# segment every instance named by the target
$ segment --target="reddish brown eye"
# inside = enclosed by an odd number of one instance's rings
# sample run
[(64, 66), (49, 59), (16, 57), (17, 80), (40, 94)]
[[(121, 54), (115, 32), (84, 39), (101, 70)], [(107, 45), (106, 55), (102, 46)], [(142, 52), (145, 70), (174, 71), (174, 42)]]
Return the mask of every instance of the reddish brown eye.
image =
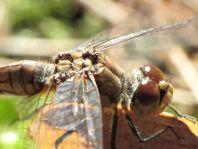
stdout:
[(144, 65), (142, 68), (144, 74), (150, 78), (151, 79), (157, 82), (160, 82), (158, 81), (164, 80), (164, 75), (162, 71), (156, 66), (152, 65)]
[(155, 103), (159, 103), (160, 99), (160, 93), (159, 88), (156, 82), (152, 80), (150, 80), (144, 83), (143, 81), (141, 84), (140, 83), (136, 91), (135, 96), (135, 102), (137, 102), (143, 106), (151, 106), (157, 104)]

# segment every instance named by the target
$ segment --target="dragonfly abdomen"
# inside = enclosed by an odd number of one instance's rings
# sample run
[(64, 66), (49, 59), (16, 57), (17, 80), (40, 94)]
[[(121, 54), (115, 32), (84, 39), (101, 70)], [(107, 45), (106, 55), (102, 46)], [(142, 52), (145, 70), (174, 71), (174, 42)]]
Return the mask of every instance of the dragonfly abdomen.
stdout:
[(53, 64), (48, 64), (43, 62), (28, 60), (22, 60), (24, 61), (17, 62), (6, 66), (0, 67), (0, 92), (11, 93), (11, 94), (20, 95), (33, 95), (41, 91), (45, 82), (49, 76), (53, 73), (54, 73), (55, 67)]

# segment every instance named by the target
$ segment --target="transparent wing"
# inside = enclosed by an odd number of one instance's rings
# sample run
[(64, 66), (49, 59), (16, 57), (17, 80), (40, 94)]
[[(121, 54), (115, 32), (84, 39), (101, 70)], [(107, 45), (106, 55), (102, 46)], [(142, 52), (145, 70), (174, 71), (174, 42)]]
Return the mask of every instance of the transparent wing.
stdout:
[[(104, 50), (109, 48), (120, 43), (126, 42), (135, 38), (140, 37), (145, 37), (145, 35), (151, 35), (152, 38), (152, 34), (161, 34), (162, 31), (168, 31), (173, 32), (179, 30), (181, 30), (193, 24), (195, 24), (198, 22), (198, 18), (196, 17), (186, 20), (177, 22), (172, 24), (162, 25), (157, 27), (153, 27), (142, 30), (135, 32), (129, 30), (129, 27), (126, 27), (126, 25), (125, 25), (125, 29), (117, 33), (115, 33), (119, 28), (123, 28), (124, 27), (122, 23), (121, 25), (115, 27), (112, 29), (107, 30), (96, 36), (92, 38), (83, 44), (71, 50), (72, 51), (76, 50), (80, 50), (84, 51), (84, 50), (88, 51), (93, 49)], [(126, 33), (126, 28), (128, 28), (128, 33)], [(171, 33), (173, 34), (169, 36), (171, 36), (175, 33)]]
[(23, 98), (17, 102), (17, 105), (16, 105), (19, 116), (20, 121), (21, 120), (24, 120), (29, 118), (35, 114), (35, 112), (36, 112), (45, 105), (50, 103), (51, 98), (49, 97), (52, 97), (55, 91), (55, 90), (56, 89), (51, 86), (48, 87), (42, 90), (42, 92), (37, 94), (33, 96), (28, 96)]
[(175, 29), (184, 27), (188, 25), (192, 22), (194, 21), (198, 21), (198, 18), (192, 18), (194, 19), (184, 20), (186, 21), (177, 22), (173, 24), (163, 25), (158, 27), (146, 29), (138, 32), (130, 33), (113, 38), (102, 43), (100, 43), (94, 48), (97, 48), (101, 50), (104, 50), (113, 46), (114, 45), (131, 40), (135, 38), (149, 34), (155, 33), (167, 30)]
[[(46, 105), (40, 112), (39, 116), (32, 122), (31, 127), (31, 136), (34, 136), (35, 138), (36, 145), (42, 148), (46, 141), (47, 140), (51, 140), (51, 143), (48, 142), (48, 146), (54, 146), (56, 141), (70, 131), (74, 131), (79, 137), (74, 138), (77, 140), (78, 148), (88, 148), (101, 149), (103, 144), (102, 143), (102, 124), (101, 107), (99, 93), (93, 77), (87, 77), (83, 75), (79, 75), (72, 78), (57, 86), (56, 92), (52, 99), (50, 104)], [(64, 142), (69, 142), (70, 138), (70, 134), (68, 137), (64, 138), (60, 145), (63, 143), (65, 148), (67, 148), (68, 144)], [(47, 135), (50, 138), (46, 138)]]
[(39, 95), (34, 95), (36, 96), (30, 96), (22, 98), (17, 104), (16, 107), (19, 115), (19, 119), (22, 120), (29, 119), (27, 118), (31, 117), (31, 115), (35, 113), (37, 108), (38, 108), (39, 100)]
[[(33, 134), (35, 134), (39, 131), (37, 130), (42, 127), (42, 126), (38, 124), (41, 124), (37, 118), (35, 113), (37, 112), (45, 106), (52, 102), (53, 96), (55, 92), (54, 88), (51, 86), (47, 86), (49, 87), (44, 88), (42, 92), (34, 96), (30, 96), (22, 98), (17, 104), (16, 106), (19, 116), (20, 121), (13, 123), (14, 126), (13, 126), (19, 134), (19, 138), (21, 142), (20, 146), (21, 146), (22, 149), (36, 149), (38, 148), (37, 144), (34, 144), (34, 141), (32, 141)], [(37, 127), (38, 129), (32, 130), (32, 128), (30, 126), (32, 122), (37, 123)]]

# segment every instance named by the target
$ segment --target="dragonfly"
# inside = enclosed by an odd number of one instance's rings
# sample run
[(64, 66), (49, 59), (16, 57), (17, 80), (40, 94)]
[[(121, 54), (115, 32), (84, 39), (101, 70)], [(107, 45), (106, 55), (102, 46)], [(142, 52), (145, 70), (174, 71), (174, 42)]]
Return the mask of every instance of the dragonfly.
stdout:
[[(62, 130), (64, 132), (51, 144), (55, 149), (64, 148), (61, 144), (75, 133), (82, 139), (77, 139), (78, 144), (78, 148), (103, 149), (103, 131), (102, 110), (103, 106), (112, 107), (115, 111), (113, 117), (111, 141), (111, 149), (117, 149), (116, 144), (117, 114), (119, 110), (123, 111), (130, 130), (137, 139), (142, 142), (146, 142), (158, 136), (168, 129), (169, 129), (177, 136), (172, 127), (168, 126), (146, 137), (143, 137), (138, 127), (130, 116), (133, 113), (141, 118), (151, 115), (157, 115), (163, 111), (167, 106), (173, 109), (180, 116), (194, 121), (193, 117), (181, 113), (170, 104), (173, 93), (173, 85), (165, 79), (163, 72), (156, 66), (149, 64), (145, 65), (133, 70), (132, 73), (127, 73), (118, 66), (105, 55), (105, 51), (115, 45), (126, 42), (135, 38), (150, 34), (152, 34), (186, 26), (198, 20), (195, 18), (171, 24), (165, 25), (136, 32), (126, 34), (109, 39), (87, 42), (73, 49), (60, 52), (52, 58), (51, 62), (45, 62), (29, 60), (25, 60), (11, 64), (6, 66), (0, 67), (1, 82), (0, 89), (1, 93), (9, 93), (17, 95), (24, 95), (29, 96), (21, 101), (18, 107), (19, 111), (19, 115), (22, 120), (27, 119), (36, 113), (39, 113), (33, 119), (34, 125), (30, 126), (30, 133), (36, 140), (36, 148), (41, 148), (47, 128), (52, 127), (54, 131)], [(101, 98), (101, 95), (106, 95), (109, 99), (108, 101)], [(41, 127), (43, 132), (39, 134)], [(41, 125), (45, 125), (43, 129)]]

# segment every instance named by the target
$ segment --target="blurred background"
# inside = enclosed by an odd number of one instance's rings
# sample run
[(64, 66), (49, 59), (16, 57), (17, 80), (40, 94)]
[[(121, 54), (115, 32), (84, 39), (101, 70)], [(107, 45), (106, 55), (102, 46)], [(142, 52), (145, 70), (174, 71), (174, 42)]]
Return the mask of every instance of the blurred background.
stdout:
[[(143, 0), (68, 0), (13, 0), (0, 0), (0, 65), (5, 65), (19, 60), (28, 59), (49, 61), (50, 57), (62, 50), (66, 50), (79, 45), (91, 37), (109, 28), (112, 28), (96, 37), (91, 41), (105, 39), (120, 35), (124, 33), (133, 32), (151, 27), (155, 27), (164, 24), (172, 23), (191, 18), (197, 15), (198, 11), (198, 0), (149, 0), (151, 1)], [(180, 29), (176, 29), (163, 33), (155, 33), (151, 35), (143, 36), (132, 41), (114, 47), (108, 50), (107, 54), (122, 67), (129, 72), (134, 68), (139, 67), (144, 64), (151, 63), (160, 67), (166, 74), (168, 78), (175, 86), (175, 90), (173, 102), (181, 111), (195, 116), (198, 111), (198, 54), (197, 23), (196, 21), (188, 26)], [(9, 95), (0, 95), (0, 148), (13, 149), (20, 148), (18, 137), (19, 133), (6, 125), (19, 118), (16, 109), (16, 102), (19, 97)]]

